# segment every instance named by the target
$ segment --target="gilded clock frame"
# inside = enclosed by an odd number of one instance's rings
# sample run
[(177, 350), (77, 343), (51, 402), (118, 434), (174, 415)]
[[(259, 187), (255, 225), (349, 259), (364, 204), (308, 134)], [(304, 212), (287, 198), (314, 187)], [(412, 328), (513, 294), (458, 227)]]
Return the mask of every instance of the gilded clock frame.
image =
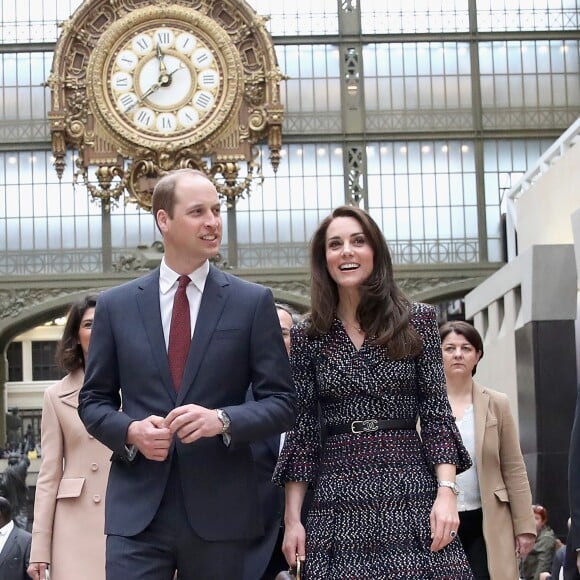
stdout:
[[(259, 15), (243, 0), (85, 0), (62, 26), (62, 31), (55, 48), (52, 70), (47, 83), (51, 90), (51, 108), (49, 115), (55, 169), (59, 178), (63, 175), (68, 151), (73, 149), (77, 178), (84, 183), (92, 197), (99, 200), (106, 206), (121, 200), (149, 209), (152, 188), (159, 177), (174, 168), (193, 167), (204, 171), (214, 182), (220, 194), (232, 201), (246, 194), (253, 180), (260, 176), (255, 145), (266, 142), (270, 150), (270, 161), (275, 171), (281, 159), (283, 108), (280, 98), (280, 83), (286, 78), (279, 69), (272, 39), (266, 28), (267, 18)], [(107, 93), (107, 63), (116, 46), (142, 26), (152, 29), (167, 18), (191, 23), (193, 33), (211, 49), (223, 72), (219, 90), (221, 99), (206, 119), (193, 127), (191, 135), (174, 138), (152, 138), (139, 133), (135, 128), (119, 119)]]
[[(101, 125), (111, 132), (122, 155), (130, 155), (135, 145), (151, 149), (163, 146), (171, 150), (177, 150), (197, 144), (228, 129), (227, 122), (233, 112), (239, 109), (243, 96), (243, 73), (241, 59), (228, 34), (212, 19), (200, 13), (182, 6), (158, 6), (146, 11), (135, 11), (114, 22), (101, 37), (88, 62), (87, 75), (87, 96), (94, 104), (95, 115)], [(211, 51), (221, 75), (220, 85), (214, 108), (187, 136), (163, 135), (154, 136), (141, 131), (121, 116), (113, 102), (110, 86), (110, 74), (111, 66), (119, 51), (131, 38), (141, 33), (154, 31), (163, 27), (180, 28), (185, 31), (187, 26)]]

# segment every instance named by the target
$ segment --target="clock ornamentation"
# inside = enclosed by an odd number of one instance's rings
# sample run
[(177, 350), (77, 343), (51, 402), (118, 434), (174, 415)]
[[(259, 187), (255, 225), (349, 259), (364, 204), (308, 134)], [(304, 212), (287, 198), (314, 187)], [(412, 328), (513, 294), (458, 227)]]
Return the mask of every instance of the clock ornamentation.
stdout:
[(242, 0), (222, 0), (195, 2), (184, 0), (85, 0), (65, 25), (56, 46), (52, 72), (48, 82), (53, 98), (49, 115), (56, 172), (62, 177), (67, 149), (76, 150), (77, 179), (85, 185), (93, 198), (108, 204), (123, 198), (148, 210), (152, 188), (159, 177), (175, 167), (193, 167), (203, 170), (214, 182), (220, 194), (232, 201), (245, 194), (261, 174), (255, 146), (263, 142), (268, 143), (272, 165), (276, 171), (280, 158), (283, 109), (280, 102), (280, 82), (285, 78), (278, 68), (271, 38), (265, 28), (265, 20)]

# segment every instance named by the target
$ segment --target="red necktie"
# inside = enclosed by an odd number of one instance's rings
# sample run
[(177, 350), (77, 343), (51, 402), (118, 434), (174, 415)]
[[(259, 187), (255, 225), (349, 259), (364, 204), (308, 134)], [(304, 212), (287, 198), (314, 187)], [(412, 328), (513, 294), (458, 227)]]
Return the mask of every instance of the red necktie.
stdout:
[(178, 280), (179, 284), (175, 294), (172, 313), (169, 338), (168, 356), (170, 369), (175, 390), (179, 390), (190, 345), (191, 339), (191, 328), (189, 303), (186, 292), (186, 289), (191, 280), (188, 276), (182, 275)]

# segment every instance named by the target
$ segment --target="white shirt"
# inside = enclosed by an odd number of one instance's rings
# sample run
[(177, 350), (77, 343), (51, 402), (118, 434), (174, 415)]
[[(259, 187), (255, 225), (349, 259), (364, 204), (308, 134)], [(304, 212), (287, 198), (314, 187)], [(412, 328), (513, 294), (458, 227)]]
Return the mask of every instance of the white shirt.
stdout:
[[(172, 312), (174, 299), (178, 284), (178, 279), (180, 275), (167, 266), (163, 257), (160, 267), (160, 276), (159, 283), (161, 316), (166, 347), (168, 348)], [(191, 329), (192, 337), (194, 331), (200, 307), (201, 299), (209, 271), (209, 261), (206, 260), (203, 265), (189, 275), (192, 281), (186, 289), (190, 310)]]
[(8, 538), (14, 527), (14, 522), (11, 520), (9, 523), (4, 526), (0, 528), (0, 553), (1, 553), (5, 545)]
[(482, 507), (475, 457), (475, 431), (474, 412), (473, 405), (470, 405), (465, 409), (463, 419), (456, 421), (463, 443), (472, 460), (472, 466), (466, 471), (457, 475), (456, 481), (460, 489), (457, 505), (460, 512), (478, 509)]

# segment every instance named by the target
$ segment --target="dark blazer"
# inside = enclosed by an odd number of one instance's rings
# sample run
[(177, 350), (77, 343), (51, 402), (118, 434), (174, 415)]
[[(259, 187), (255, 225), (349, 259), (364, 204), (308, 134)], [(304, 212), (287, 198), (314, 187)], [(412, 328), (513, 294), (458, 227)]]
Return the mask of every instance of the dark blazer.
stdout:
[[(109, 290), (99, 296), (96, 308), (84, 384), (79, 397), (79, 413), (88, 431), (114, 451), (106, 497), (105, 532), (129, 537), (143, 531), (154, 517), (164, 492), (173, 458), (177, 455), (187, 516), (194, 531), (208, 541), (244, 540), (258, 536), (263, 531), (256, 481), (256, 472), (249, 443), (289, 429), (295, 419), (295, 397), (288, 360), (271, 291), (261, 286), (244, 281), (211, 266), (204, 291), (180, 390), (177, 394), (172, 385), (161, 319), (159, 299), (159, 269), (139, 279)], [(134, 420), (141, 420), (152, 414), (165, 417), (174, 407), (192, 403), (209, 408), (223, 408), (231, 418), (231, 445), (226, 447), (220, 435), (185, 445), (175, 439), (169, 460), (162, 462), (149, 461), (139, 453), (133, 461), (126, 461), (125, 445), (128, 426)], [(251, 383), (255, 401), (245, 402), (246, 390)]]
[(567, 548), (566, 552), (564, 576), (566, 580), (576, 580), (580, 578), (577, 568), (576, 562), (577, 552), (580, 548), (580, 390), (577, 395), (574, 421), (571, 434), (568, 461), (568, 486), (571, 526), (568, 535), (566, 543)]
[(31, 580), (27, 573), (30, 557), (31, 535), (28, 531), (22, 529), (15, 525), (6, 542), (0, 554), (0, 578), (3, 580)]
[(562, 544), (556, 551), (553, 558), (551, 570), (549, 580), (559, 580), (560, 574), (564, 567), (565, 560), (566, 554), (566, 546)]
[[(281, 546), (277, 544), (284, 513), (284, 489), (272, 483), (272, 477), (279, 453), (280, 443), (280, 435), (278, 434), (250, 444), (256, 468), (259, 494), (264, 522), (264, 534), (253, 540), (250, 544), (246, 553), (243, 580), (259, 580), (263, 576), (275, 550), (281, 550)], [(247, 400), (253, 400), (251, 389), (248, 394)]]

